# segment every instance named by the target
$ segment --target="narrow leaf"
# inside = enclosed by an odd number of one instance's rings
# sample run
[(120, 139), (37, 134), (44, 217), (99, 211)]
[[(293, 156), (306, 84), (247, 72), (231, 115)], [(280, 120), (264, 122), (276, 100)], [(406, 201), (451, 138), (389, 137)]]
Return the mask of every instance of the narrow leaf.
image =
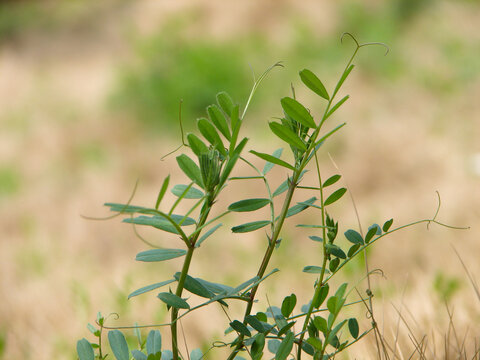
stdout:
[(234, 103), (230, 96), (225, 92), (221, 92), (216, 95), (218, 105), (220, 106), (225, 113), (229, 116), (231, 116), (234, 107)]
[(184, 300), (176, 295), (168, 292), (162, 292), (157, 295), (158, 298), (166, 304), (174, 308), (179, 309), (189, 309), (190, 307), (188, 303)]
[(355, 66), (352, 64), (345, 70), (335, 88), (334, 93), (337, 93), (339, 89), (340, 89), (344, 82), (351, 72)]
[(118, 330), (113, 330), (108, 332), (108, 338), (110, 346), (114, 355), (117, 360), (128, 360), (130, 359), (128, 346), (124, 336), (122, 332)]
[(312, 198), (306, 200), (302, 202), (300, 202), (288, 209), (286, 216), (286, 218), (290, 217), (299, 213), (303, 211), (312, 205), (317, 199), (316, 197), (312, 197)]
[(295, 167), (282, 160), (278, 159), (271, 155), (254, 151), (255, 150), (250, 150), (251, 153), (261, 158), (262, 159), (281, 166), (287, 168), (291, 170), (295, 170)]
[(79, 359), (80, 360), (94, 360), (95, 357), (93, 348), (89, 341), (87, 339), (83, 338), (77, 342), (77, 344), (76, 348)]
[[(320, 274), (322, 271), (322, 267), (318, 266), (305, 266), (302, 271), (306, 273)], [(326, 268), (325, 271), (326, 273), (330, 273), (329, 272)]]
[(214, 227), (210, 229), (201, 236), (199, 240), (195, 243), (195, 247), (200, 247), (200, 245), (220, 227), (224, 224), (221, 223), (214, 226)]
[(306, 151), (306, 146), (300, 137), (296, 134), (288, 127), (282, 124), (275, 122), (269, 122), (269, 126), (272, 132), (281, 139), (294, 147), (303, 151)]
[(244, 324), (237, 320), (232, 321), (234, 322), (230, 322), (230, 326), (236, 331), (242, 335), (249, 337), (251, 337), (251, 333), (247, 327)]
[[(126, 223), (131, 223), (139, 225), (153, 226), (154, 227), (161, 230), (172, 233), (177, 234), (179, 233), (176, 228), (173, 224), (163, 217), (157, 216), (149, 217), (151, 216), (138, 216), (140, 217), (127, 218), (122, 221)], [(191, 218), (186, 218), (184, 222), (180, 225), (183, 226), (192, 225), (196, 222)], [(172, 219), (176, 224), (183, 219), (182, 215), (180, 218), (176, 217), (175, 220), (172, 215)]]
[(236, 212), (245, 212), (254, 211), (264, 207), (265, 206), (270, 203), (270, 200), (266, 198), (255, 198), (251, 199), (248, 199), (239, 201), (231, 204), (228, 208), (228, 210)]
[(139, 261), (148, 262), (156, 262), (163, 261), (183, 256), (187, 253), (186, 250), (180, 249), (153, 249), (144, 251), (137, 254), (135, 260)]
[(337, 182), (341, 177), (341, 175), (336, 174), (327, 179), (323, 184), (323, 186), (324, 188), (333, 184)]
[(216, 294), (227, 294), (232, 293), (233, 295), (234, 288), (230, 287), (231, 286), (211, 282), (198, 278), (195, 279), (199, 282), (206, 288), (210, 291)]
[(222, 141), (221, 141), (220, 137), (212, 124), (205, 118), (202, 118), (197, 120), (197, 126), (202, 135), (214, 146), (215, 146), (220, 153), (225, 156), (227, 155)]
[(290, 118), (305, 126), (309, 128), (316, 128), (316, 125), (309, 111), (300, 103), (296, 100), (292, 98), (288, 97), (281, 98), (281, 104), (284, 111)]
[[(262, 174), (265, 175), (274, 167), (274, 163), (272, 163), (267, 161), (263, 169)], [(283, 150), (284, 149), (280, 148), (274, 151), (272, 155), (273, 156), (276, 158), (280, 158)]]
[(349, 99), (349, 95), (347, 95), (344, 97), (333, 106), (330, 110), (325, 117), (325, 119), (329, 118), (339, 107)]
[(253, 221), (255, 222), (251, 222), (236, 226), (231, 229), (233, 233), (244, 233), (254, 231), (263, 227), (270, 224), (272, 222), (268, 221)]
[(169, 183), (170, 179), (170, 175), (168, 175), (165, 179), (159, 192), (156, 203), (155, 208), (156, 209), (158, 210), (160, 203), (164, 196), (167, 190)]
[(315, 348), (315, 349), (320, 350), (322, 349), (322, 341), (318, 338), (311, 337), (307, 339), (307, 342)]
[(348, 257), (352, 257), (360, 247), (362, 245), (360, 244), (356, 244), (352, 246), (351, 246), (347, 254)]
[(197, 157), (201, 156), (201, 154), (206, 153), (208, 152), (208, 148), (206, 144), (198, 137), (194, 134), (190, 133), (188, 134), (187, 135), (187, 140), (190, 147)]
[[(184, 286), (186, 290), (194, 294), (204, 298), (210, 298), (214, 297), (215, 294), (209, 290), (200, 282), (195, 278), (194, 278), (189, 275), (187, 275), (185, 281)], [(178, 281), (180, 277), (181, 274), (182, 273), (179, 272), (175, 273), (174, 278)]]
[(136, 290), (130, 294), (128, 295), (128, 299), (153, 290), (161, 287), (171, 283), (175, 281), (176, 280), (170, 279), (172, 280), (169, 280), (153, 284), (146, 286)]
[(161, 334), (160, 334), (159, 330), (151, 330), (148, 335), (147, 340), (146, 347), (148, 355), (152, 354), (154, 355), (160, 352), (161, 352), (162, 342)]
[(388, 231), (393, 223), (393, 219), (391, 219), (387, 221), (383, 224), (382, 230), (383, 228), (383, 232), (388, 232)]
[(196, 163), (186, 155), (182, 154), (176, 158), (179, 166), (186, 175), (194, 182), (198, 185), (203, 188), (204, 187), (200, 170)]
[(328, 283), (324, 285), (323, 285), (318, 293), (318, 296), (315, 296), (312, 300), (313, 306), (318, 309), (325, 300), (327, 296), (329, 291), (329, 287)]
[(226, 121), (225, 117), (218, 107), (215, 105), (211, 105), (207, 107), (207, 111), (210, 118), (213, 123), (220, 132), (229, 140), (231, 139), (231, 136), (227, 121)]
[(303, 69), (305, 70), (300, 71), (300, 77), (303, 83), (310, 89), (317, 94), (323, 98), (327, 100), (329, 100), (329, 96), (323, 84), (317, 76), (311, 71), (307, 69)]
[(279, 185), (279, 186), (274, 192), (272, 196), (275, 197), (283, 193), (288, 190), (289, 183), (288, 179), (287, 179)]
[(364, 243), (364, 241), (361, 235), (357, 231), (350, 229), (351, 230), (347, 230), (344, 234), (348, 241), (349, 241), (354, 244), (358, 244), (363, 245)]
[(187, 199), (199, 199), (203, 197), (204, 193), (200, 190), (196, 188), (186, 185), (180, 184), (176, 184), (171, 190), (171, 191), (175, 196), (180, 197), (182, 196)]
[(325, 206), (327, 206), (333, 203), (338, 200), (346, 193), (347, 189), (345, 188), (340, 188), (333, 193), (325, 200), (324, 205)]
[(275, 360), (285, 360), (288, 356), (290, 353), (292, 349), (294, 340), (294, 336), (293, 332), (289, 332), (282, 341), (277, 351), (275, 356)]
[(321, 237), (317, 236), (309, 236), (310, 239), (317, 242), (323, 242), (323, 239)]

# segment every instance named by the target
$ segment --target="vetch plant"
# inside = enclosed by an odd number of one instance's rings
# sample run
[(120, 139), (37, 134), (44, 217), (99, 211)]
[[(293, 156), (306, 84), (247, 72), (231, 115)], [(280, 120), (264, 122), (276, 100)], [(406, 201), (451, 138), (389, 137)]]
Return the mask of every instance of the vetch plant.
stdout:
[[(230, 339), (213, 343), (211, 350), (218, 346), (230, 348), (227, 359), (296, 358), (330, 359), (370, 333), (374, 332), (381, 352), (381, 337), (377, 330), (374, 316), (368, 266), (366, 272), (368, 285), (365, 295), (361, 295), (353, 284), (346, 283), (336, 286), (332, 280), (353, 259), (365, 253), (366, 249), (389, 234), (420, 223), (445, 225), (438, 222), (435, 217), (394, 228), (392, 219), (385, 221), (382, 226), (373, 223), (365, 234), (360, 230), (350, 229), (340, 234), (338, 221), (327, 212), (348, 190), (338, 186), (339, 174), (323, 179), (317, 155), (323, 144), (346, 124), (332, 125), (331, 116), (349, 99), (348, 95), (337, 101), (337, 95), (354, 67), (353, 60), (361, 48), (379, 43), (359, 44), (353, 36), (346, 33), (355, 42), (355, 49), (332, 92), (328, 92), (322, 82), (312, 71), (305, 69), (299, 72), (301, 82), (326, 103), (322, 116), (316, 116), (296, 98), (293, 87), (291, 96), (279, 100), (284, 116), (268, 124), (272, 134), (282, 140), (291, 154), (283, 156), (286, 151), (279, 149), (267, 154), (250, 149), (249, 155), (244, 152), (248, 140), (241, 132), (248, 108), (258, 86), (272, 68), (282, 65), (277, 63), (256, 80), (243, 110), (224, 92), (217, 94), (217, 103), (207, 107), (208, 117), (198, 119), (197, 126), (200, 135), (190, 133), (181, 141), (192, 153), (176, 156), (178, 165), (188, 179), (186, 184), (171, 185), (170, 174), (165, 178), (153, 207), (136, 206), (131, 204), (106, 203), (110, 210), (126, 217), (123, 221), (130, 224), (148, 226), (173, 235), (171, 241), (165, 241), (165, 249), (146, 242), (151, 248), (136, 255), (136, 261), (159, 262), (177, 258), (183, 258), (183, 266), (170, 277), (132, 292), (129, 298), (156, 290), (156, 296), (169, 310), (170, 320), (163, 324), (120, 327), (106, 326), (106, 318), (99, 313), (95, 325), (87, 325), (97, 341), (91, 342), (84, 338), (76, 343), (79, 360), (105, 359), (104, 330), (108, 330), (107, 338), (114, 357), (119, 360), (190, 359), (215, 358), (213, 352), (207, 355), (197, 348), (189, 354), (182, 354), (179, 345), (178, 322), (192, 312), (214, 304), (223, 307), (228, 321), (217, 326), (227, 329)], [(280, 304), (263, 309), (254, 309), (259, 288), (279, 270), (269, 268), (270, 260), (282, 242), (281, 235), (286, 219), (308, 209), (318, 212), (318, 224), (297, 224), (318, 247), (318, 263), (306, 264), (303, 271), (317, 275), (309, 303), (302, 306), (297, 305), (297, 295), (290, 289)], [(238, 215), (238, 225), (232, 226), (231, 231), (239, 234), (265, 229), (267, 240), (263, 257), (256, 274), (240, 284), (220, 284), (196, 277), (190, 270), (191, 261), (200, 245), (209, 246), (206, 242), (222, 225), (219, 220), (229, 215)], [(217, 216), (210, 215), (221, 193), (230, 181), (262, 181), (267, 196), (247, 199), (240, 198), (225, 209), (216, 209)], [(346, 317), (343, 310), (355, 304), (365, 306), (370, 316), (371, 326), (362, 330), (356, 317)], [(289, 172), (288, 178), (275, 189), (271, 188), (268, 174), (274, 166), (281, 166)], [(245, 223), (241, 221), (242, 212), (252, 212), (269, 207), (269, 218)], [(169, 328), (172, 344), (164, 346), (159, 329), (150, 330), (145, 341), (141, 333), (141, 328)], [(235, 319), (228, 314), (228, 305), (234, 301), (244, 304), (244, 315)], [(138, 349), (130, 349), (121, 330), (133, 331), (138, 340)], [(248, 164), (252, 172), (239, 176), (230, 176), (240, 161)], [(316, 186), (302, 186), (308, 169), (312, 172), (317, 182)], [(297, 189), (312, 192), (311, 196), (295, 203), (293, 199)], [(177, 199), (171, 204), (165, 204), (162, 200), (169, 189)], [(190, 202), (191, 206), (186, 213), (176, 213), (180, 202)], [(194, 307), (188, 302), (191, 295), (205, 300)], [(256, 167), (251, 159), (252, 155), (264, 161), (263, 168)], [(343, 235), (350, 245), (345, 247), (336, 240)], [(355, 290), (359, 299), (349, 300)]]

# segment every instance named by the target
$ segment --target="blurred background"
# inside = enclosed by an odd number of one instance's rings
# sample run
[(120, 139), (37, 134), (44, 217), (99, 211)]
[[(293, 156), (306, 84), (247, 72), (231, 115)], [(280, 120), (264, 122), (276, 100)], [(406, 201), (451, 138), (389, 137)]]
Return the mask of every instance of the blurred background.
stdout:
[[(183, 99), (183, 122), (187, 131), (194, 130), (195, 119), (202, 116), (218, 91), (225, 90), (243, 107), (252, 84), (252, 72), (258, 75), (275, 62), (283, 60), (284, 68), (273, 70), (259, 90), (247, 116), (245, 134), (257, 151), (272, 152), (278, 145), (268, 131), (268, 121), (281, 114), (279, 98), (290, 94), (290, 83), (313, 112), (319, 114), (324, 104), (302, 88), (297, 71), (309, 67), (323, 80), (328, 90), (333, 88), (354, 48), (351, 39), (340, 43), (341, 34), (348, 30), (362, 42), (377, 41), (387, 44), (391, 51), (386, 57), (381, 46), (362, 49), (342, 93), (352, 96), (331, 121), (349, 123), (322, 151), (321, 160), (325, 174), (336, 173), (335, 162), (355, 200), (364, 229), (375, 221), (381, 224), (393, 216), (396, 225), (434, 216), (437, 205), (437, 189), (443, 202), (438, 219), (449, 224), (472, 227), (464, 231), (422, 225), (390, 236), (369, 252), (369, 267), (383, 269), (383, 276), (373, 277), (376, 316), (383, 334), (393, 340), (398, 332), (401, 356), (407, 359), (414, 350), (412, 336), (425, 341), (430, 352), (443, 353), (448, 343), (454, 353), (464, 340), (471, 357), (479, 343), (480, 301), (454, 249), (458, 252), (471, 275), (479, 279), (480, 159), (480, 3), (476, 0), (361, 0), (317, 1), (309, 0), (177, 1), (17, 1), (0, 2), (0, 359), (76, 359), (75, 342), (83, 337), (93, 340), (85, 325), (95, 320), (97, 311), (120, 314), (120, 321), (109, 320), (110, 325), (163, 322), (166, 312), (153, 293), (127, 301), (127, 294), (140, 287), (169, 278), (180, 266), (176, 261), (158, 264), (135, 263), (135, 254), (147, 248), (119, 218), (106, 221), (88, 221), (80, 216), (109, 216), (103, 202), (126, 202), (138, 178), (139, 184), (133, 204), (152, 206), (164, 177), (170, 173), (174, 184), (186, 181), (175, 168), (175, 156), (160, 158), (180, 144), (178, 117), (179, 99)], [(223, 229), (202, 246), (192, 266), (195, 274), (213, 281), (237, 284), (254, 275), (266, 241), (261, 231), (244, 236), (230, 234), (229, 227), (244, 221), (228, 218)], [(300, 304), (306, 303), (314, 278), (300, 270), (319, 261), (320, 253), (304, 234), (288, 230), (272, 264), (283, 269), (259, 294), (259, 310), (267, 298), (278, 306), (295, 285)], [(190, 348), (208, 348), (212, 338), (221, 339), (228, 322), (218, 307), (184, 320)], [(346, 197), (330, 211), (340, 223), (340, 233), (358, 224), (351, 200)], [(238, 190), (259, 196), (258, 183), (247, 187), (232, 186), (222, 200), (225, 204), (244, 197)], [(372, 337), (352, 349), (351, 358), (366, 359), (376, 356)], [(347, 268), (345, 279), (354, 283), (365, 276), (361, 260)], [(145, 237), (165, 247), (172, 243), (147, 229), (140, 229)], [(298, 222), (316, 220), (315, 212), (306, 212)], [(279, 168), (272, 172), (273, 182), (286, 176)], [(355, 310), (366, 328), (365, 308)], [(453, 322), (457, 338), (450, 335)]]

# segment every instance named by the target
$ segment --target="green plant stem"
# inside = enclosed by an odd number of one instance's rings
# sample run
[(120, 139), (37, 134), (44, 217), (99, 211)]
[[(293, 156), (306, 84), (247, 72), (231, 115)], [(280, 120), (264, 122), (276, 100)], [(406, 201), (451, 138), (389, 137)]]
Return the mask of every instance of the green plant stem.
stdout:
[[(179, 279), (175, 294), (176, 296), (181, 297), (184, 287), (185, 282), (189, 269), (195, 248), (195, 244), (201, 232), (199, 231), (189, 239), (187, 252)], [(172, 346), (173, 360), (178, 360), (179, 358), (178, 344), (177, 323), (178, 314), (179, 310), (176, 308), (172, 308), (171, 319), (171, 338)], [(201, 211), (197, 227), (202, 227), (205, 223), (207, 219), (214, 201), (214, 196), (211, 194), (207, 194), (204, 205)]]
[[(317, 154), (315, 152), (315, 160), (319, 185), (319, 189), (321, 204), (322, 204), (321, 209), (322, 233), (323, 239), (322, 245), (323, 253), (323, 260), (321, 273), (317, 282), (314, 294), (310, 305), (307, 312), (302, 329), (298, 344), (297, 360), (301, 360), (302, 350), (302, 343), (305, 336), (306, 330), (312, 314), (314, 307), (314, 301), (319, 295), (322, 288), (324, 279), (327, 262), (327, 258), (326, 243), (327, 239), (325, 214), (324, 197), (321, 174), (320, 171)], [(323, 352), (321, 355), (323, 356)]]
[[(278, 239), (289, 208), (290, 206), (297, 183), (299, 177), (301, 172), (296, 170), (289, 185), (288, 191), (285, 198), (282, 209), (277, 221), (273, 234), (269, 240), (269, 244), (267, 248), (257, 274), (259, 278), (263, 277), (267, 268)], [(252, 309), (257, 290), (258, 290), (259, 284), (252, 288), (250, 295), (250, 298), (247, 305), (244, 316), (244, 324), (246, 324), (246, 317), (251, 314)], [(238, 343), (235, 348), (227, 359), (228, 360), (233, 360), (236, 355), (241, 349), (243, 346), (243, 342), (244, 336), (240, 333)]]

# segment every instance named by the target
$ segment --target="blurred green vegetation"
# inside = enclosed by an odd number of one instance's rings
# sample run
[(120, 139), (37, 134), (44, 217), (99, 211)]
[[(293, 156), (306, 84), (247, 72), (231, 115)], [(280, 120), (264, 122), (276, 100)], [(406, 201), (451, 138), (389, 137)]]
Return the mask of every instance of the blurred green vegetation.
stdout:
[[(284, 25), (292, 31), (292, 36), (282, 41), (281, 46), (252, 29), (247, 35), (239, 36), (233, 35), (227, 40), (209, 40), (183, 31), (196, 21), (190, 14), (175, 18), (149, 37), (132, 40), (136, 58), (123, 66), (118, 75), (117, 87), (114, 93), (112, 106), (125, 112), (148, 130), (155, 129), (178, 131), (179, 101), (183, 98), (182, 119), (188, 130), (192, 126), (194, 119), (205, 115), (205, 107), (214, 101), (216, 92), (227, 91), (241, 106), (248, 95), (253, 80), (251, 70), (258, 74), (276, 61), (285, 60), (286, 69), (273, 74), (263, 86), (267, 89), (259, 94), (257, 100), (265, 105), (288, 92), (290, 87), (288, 81), (302, 68), (307, 66), (316, 70), (329, 69), (329, 73), (322, 74), (328, 82), (329, 76), (341, 68), (345, 62), (345, 51), (350, 49), (349, 44), (340, 47), (339, 41), (340, 35), (347, 30), (363, 42), (378, 41), (388, 44), (395, 54), (385, 60), (379, 59), (382, 49), (364, 52), (358, 60), (359, 66), (373, 81), (396, 81), (407, 73), (424, 77), (424, 85), (449, 91), (448, 80), (439, 75), (439, 70), (425, 68), (421, 74), (415, 74), (415, 60), (404, 55), (400, 38), (404, 36), (423, 12), (430, 11), (437, 5), (431, 0), (397, 0), (375, 3), (347, 0), (339, 2), (339, 27), (333, 33), (337, 35), (323, 38), (316, 33), (313, 25), (293, 17)], [(452, 46), (462, 49), (464, 41), (446, 42), (444, 55), (460, 73), (452, 75), (455, 79), (468, 77), (477, 72), (475, 67), (466, 65), (474, 62), (478, 68), (480, 61), (469, 57), (474, 53), (470, 47), (464, 51), (450, 51)]]
[(13, 166), (2, 166), (0, 169), (0, 199), (4, 197), (16, 194), (20, 189), (21, 176), (18, 170)]

